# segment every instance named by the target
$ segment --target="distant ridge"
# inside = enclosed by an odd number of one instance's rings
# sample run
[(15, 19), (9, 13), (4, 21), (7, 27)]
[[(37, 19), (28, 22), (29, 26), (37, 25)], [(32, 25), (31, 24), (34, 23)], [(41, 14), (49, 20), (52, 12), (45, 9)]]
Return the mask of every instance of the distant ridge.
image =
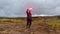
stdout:
[[(51, 17), (56, 16), (60, 16), (60, 15), (32, 15), (32, 17)], [(1, 18), (26, 18), (26, 16), (24, 17), (0, 17)]]

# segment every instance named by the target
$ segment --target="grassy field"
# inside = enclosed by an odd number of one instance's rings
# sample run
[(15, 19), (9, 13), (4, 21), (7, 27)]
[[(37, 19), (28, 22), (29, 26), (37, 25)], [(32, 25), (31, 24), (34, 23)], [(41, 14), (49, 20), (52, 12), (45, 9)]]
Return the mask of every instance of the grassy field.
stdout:
[(32, 24), (30, 29), (26, 29), (26, 18), (0, 18), (0, 34), (60, 34), (60, 21), (59, 17), (53, 16), (55, 17), (36, 17), (32, 18)]

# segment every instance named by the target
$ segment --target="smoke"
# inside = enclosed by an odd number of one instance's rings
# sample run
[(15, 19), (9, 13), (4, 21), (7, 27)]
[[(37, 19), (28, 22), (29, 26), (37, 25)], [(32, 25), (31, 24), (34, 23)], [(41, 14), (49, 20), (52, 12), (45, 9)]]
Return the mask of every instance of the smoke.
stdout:
[(34, 15), (38, 15), (42, 14), (47, 15), (60, 15), (60, 0), (0, 0), (0, 17), (25, 17), (26, 16), (26, 12), (25, 12), (28, 7), (34, 7), (35, 8), (33, 12), (31, 13)]

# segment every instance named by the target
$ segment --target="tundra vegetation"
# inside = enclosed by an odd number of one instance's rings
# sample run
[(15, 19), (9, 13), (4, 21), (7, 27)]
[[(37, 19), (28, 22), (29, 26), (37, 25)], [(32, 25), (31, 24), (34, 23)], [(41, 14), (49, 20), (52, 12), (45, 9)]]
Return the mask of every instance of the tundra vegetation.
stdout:
[(0, 34), (60, 34), (60, 16), (56, 16), (50, 17), (46, 16), (48, 17), (33, 17), (32, 20), (32, 24), (30, 29), (26, 29), (26, 21), (27, 23), (26, 18), (0, 18)]

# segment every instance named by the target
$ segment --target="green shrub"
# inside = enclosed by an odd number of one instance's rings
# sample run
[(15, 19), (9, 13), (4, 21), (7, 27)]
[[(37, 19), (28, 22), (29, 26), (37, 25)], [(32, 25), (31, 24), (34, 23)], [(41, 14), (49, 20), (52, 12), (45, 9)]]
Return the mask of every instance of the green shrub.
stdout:
[(58, 19), (60, 19), (60, 16), (57, 16)]

